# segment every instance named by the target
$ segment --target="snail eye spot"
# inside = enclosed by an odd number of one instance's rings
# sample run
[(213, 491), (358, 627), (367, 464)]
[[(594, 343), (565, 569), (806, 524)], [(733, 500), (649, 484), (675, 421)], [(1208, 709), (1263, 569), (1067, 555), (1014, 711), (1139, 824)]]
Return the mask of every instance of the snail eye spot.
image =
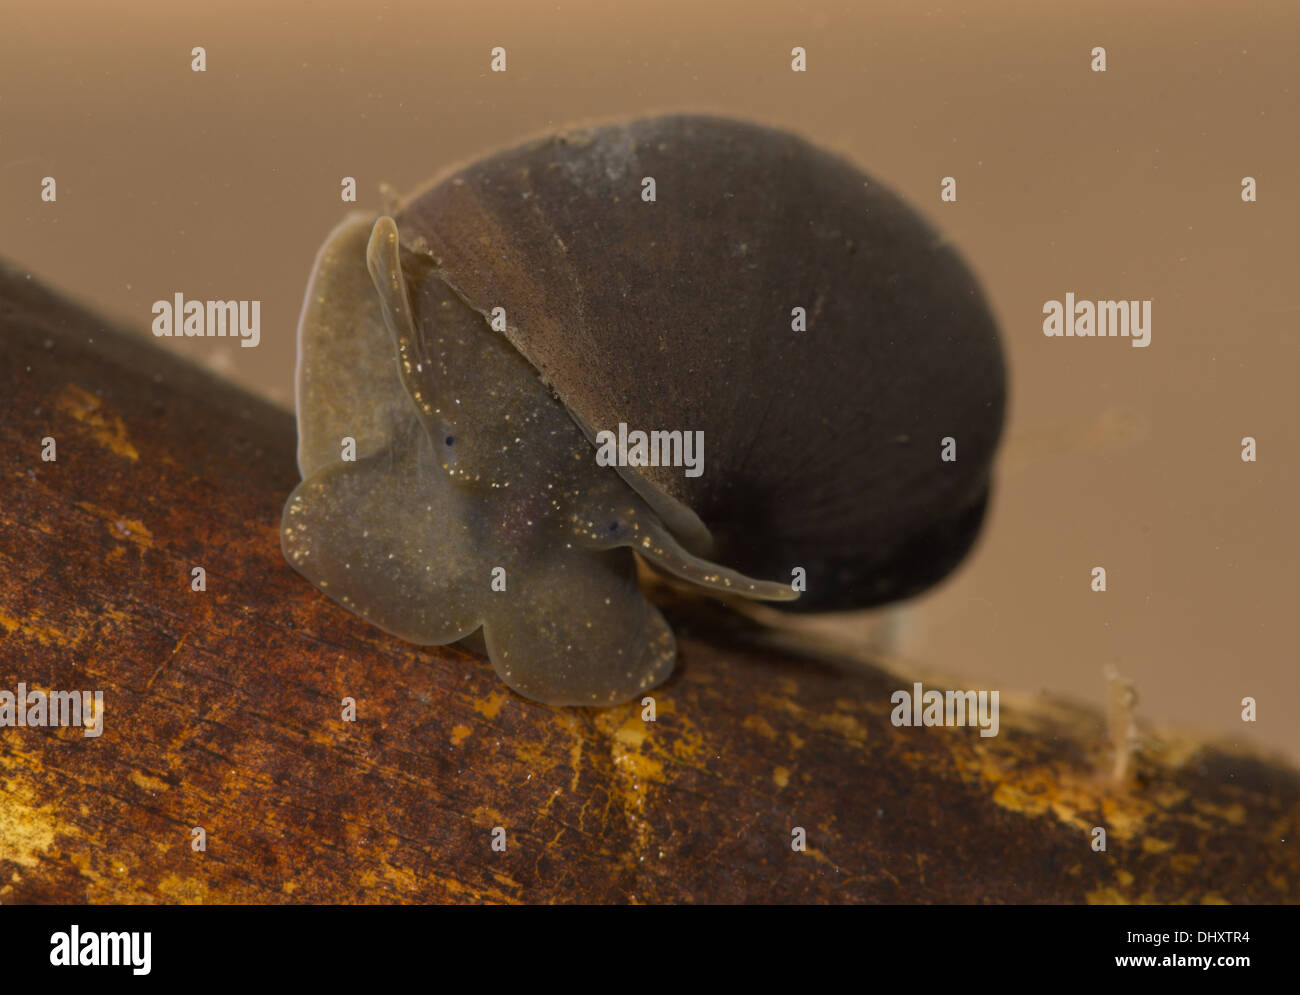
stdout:
[(455, 441), (454, 436), (450, 435), (446, 436), (444, 441), (447, 446), (453, 445)]

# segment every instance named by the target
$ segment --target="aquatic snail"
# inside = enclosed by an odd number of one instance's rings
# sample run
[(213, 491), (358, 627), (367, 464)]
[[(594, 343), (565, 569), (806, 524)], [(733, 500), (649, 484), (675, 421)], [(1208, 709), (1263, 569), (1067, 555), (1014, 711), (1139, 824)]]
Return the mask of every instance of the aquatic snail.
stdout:
[[(767, 601), (791, 610), (829, 611), (882, 604), (917, 593), (947, 576), (972, 546), (984, 516), (1004, 406), (1004, 367), (996, 326), (973, 276), (952, 248), (904, 202), (847, 162), (788, 132), (715, 116), (671, 115), (593, 126), (535, 140), (453, 169), (386, 215), (352, 214), (331, 233), (317, 256), (300, 321), (297, 387), (300, 482), (283, 510), (282, 542), (287, 561), (331, 598), (383, 629), (418, 645), (448, 644), (479, 631), (499, 677), (523, 696), (553, 704), (612, 704), (639, 695), (667, 678), (677, 657), (674, 634), (638, 586), (634, 556), (704, 591)], [(627, 428), (702, 433), (707, 455), (702, 474), (677, 466), (600, 465), (595, 442)]]

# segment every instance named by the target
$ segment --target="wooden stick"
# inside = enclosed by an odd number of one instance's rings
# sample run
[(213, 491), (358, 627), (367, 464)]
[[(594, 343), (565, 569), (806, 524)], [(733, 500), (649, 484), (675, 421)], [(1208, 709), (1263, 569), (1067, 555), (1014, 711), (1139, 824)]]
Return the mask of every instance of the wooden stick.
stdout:
[[(656, 722), (644, 722), (640, 703), (604, 710), (546, 708), (511, 694), (481, 657), (464, 648), (420, 649), (385, 635), (327, 600), (283, 562), (278, 537), (280, 507), (296, 480), (293, 417), (180, 360), (177, 349), (116, 331), (10, 268), (0, 272), (0, 691), (102, 690), (102, 736), (78, 728), (0, 727), (0, 902), (1112, 902), (1294, 902), (1300, 777), (1284, 764), (1176, 734), (1148, 734), (1132, 763), (1116, 764), (1103, 716), (1094, 710), (1002, 693), (999, 735), (982, 738), (976, 728), (894, 726), (890, 696), (918, 675), (845, 661), (811, 644), (756, 647), (754, 623), (668, 594), (665, 602), (682, 640), (677, 673), (655, 693)], [(356, 699), (357, 721), (341, 720), (347, 697)], [(494, 828), (504, 828), (505, 852), (492, 849)], [(1106, 850), (1094, 850), (1094, 826), (1105, 830)], [(193, 590), (195, 567), (205, 571), (206, 590)], [(53, 439), (57, 460), (41, 459)]]

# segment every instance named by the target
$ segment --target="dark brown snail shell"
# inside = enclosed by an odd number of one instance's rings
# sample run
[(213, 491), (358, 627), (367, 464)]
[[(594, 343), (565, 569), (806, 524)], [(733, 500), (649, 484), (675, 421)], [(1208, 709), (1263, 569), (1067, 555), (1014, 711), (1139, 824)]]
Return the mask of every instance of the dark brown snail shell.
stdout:
[[(946, 576), (970, 549), (983, 518), (1005, 402), (1004, 367), (997, 329), (975, 280), (954, 250), (903, 201), (846, 162), (787, 132), (716, 117), (676, 115), (603, 125), (528, 142), (445, 174), (390, 217), (352, 216), (335, 230), (318, 256), (299, 330), (299, 463), (304, 479), (286, 505), (282, 539), (288, 560), (328, 594), (388, 631), (421, 644), (452, 642), (482, 627), (494, 667), (519, 692), (546, 702), (600, 704), (624, 700), (660, 682), (671, 671), (676, 645), (662, 618), (637, 590), (632, 548), (653, 565), (703, 587), (814, 611), (866, 607), (915, 594)], [(681, 466), (599, 466), (594, 442), (619, 428), (704, 433), (704, 472), (690, 477)], [(355, 461), (339, 458), (343, 438), (355, 439)]]

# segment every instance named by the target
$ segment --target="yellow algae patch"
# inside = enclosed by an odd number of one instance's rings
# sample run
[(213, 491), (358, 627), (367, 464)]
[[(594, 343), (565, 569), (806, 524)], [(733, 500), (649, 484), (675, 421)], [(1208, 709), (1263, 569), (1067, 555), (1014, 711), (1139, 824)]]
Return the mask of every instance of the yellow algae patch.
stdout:
[[(1065, 767), (1024, 756), (1015, 749), (1016, 738), (1003, 735), (992, 739), (953, 739), (952, 759), (962, 776), (991, 788), (993, 801), (1006, 809), (1036, 817), (1050, 811), (1062, 822), (1087, 832), (1100, 823), (1116, 839), (1137, 839), (1145, 829), (1188, 796), (1185, 789), (1173, 788), (1149, 793), (1117, 785), (1105, 776), (1109, 757), (1103, 727), (1098, 722), (1095, 743), (1085, 766)], [(1054, 702), (1008, 693), (1002, 694), (1001, 724), (1003, 732), (1033, 729), (1035, 735), (1054, 735), (1061, 729), (1078, 725), (1078, 713)], [(1167, 736), (1163, 742), (1151, 743), (1144, 752), (1146, 765), (1166, 770), (1176, 770), (1195, 752), (1183, 741)], [(1232, 818), (1239, 806), (1213, 812), (1222, 818)]]
[(1168, 866), (1176, 873), (1190, 875), (1195, 874), (1201, 866), (1199, 855), (1192, 853), (1174, 854), (1168, 861)]
[(675, 736), (670, 739), (672, 756), (675, 760), (686, 765), (692, 765), (710, 755), (703, 736), (695, 725), (684, 717), (679, 718)]
[(1152, 795), (1163, 809), (1172, 809), (1183, 802), (1188, 797), (1189, 793), (1185, 788), (1169, 787), (1157, 791)]
[[(576, 793), (582, 772), (582, 756), (585, 731), (572, 710), (565, 710), (559, 714), (560, 724), (564, 726), (570, 737), (569, 751), (569, 764), (572, 771), (570, 790)], [(547, 804), (554, 800), (555, 794)], [(557, 795), (560, 789), (556, 789)]]
[(152, 533), (143, 523), (138, 520), (122, 518), (117, 518), (111, 524), (110, 531), (116, 538), (128, 539), (145, 548), (151, 548), (153, 539)]
[(457, 725), (453, 727), (451, 738), (451, 742), (453, 746), (459, 746), (468, 738), (471, 733), (471, 729), (467, 726), (463, 725)]
[(553, 770), (561, 765), (562, 760), (550, 737), (543, 741), (521, 740), (516, 742), (514, 751), (516, 760), (527, 768), (530, 776), (535, 775), (545, 777)]
[(634, 711), (621, 724), (613, 728), (611, 723), (601, 723), (612, 738), (612, 760), (619, 769), (641, 780), (664, 781), (664, 767), (662, 762), (641, 750), (647, 739), (647, 723), (640, 718), (638, 711)]
[[(403, 867), (397, 868), (386, 862), (382, 866), (382, 879), (390, 884), (398, 891), (402, 893), (416, 892), (419, 882), (411, 869)], [(374, 888), (381, 878), (372, 871), (368, 870), (362, 873), (360, 880), (362, 887), (368, 891)]]
[(32, 621), (20, 619), (10, 615), (0, 609), (0, 629), (4, 630), (6, 634), (17, 632), (32, 638), (42, 645), (58, 645), (63, 639), (62, 633), (54, 629), (36, 624)]
[(163, 780), (144, 773), (138, 770), (131, 771), (131, 780), (140, 787), (150, 791), (160, 791), (169, 789), (169, 784)]
[(499, 884), (510, 889), (519, 890), (521, 885), (508, 875), (490, 868), (489, 872), (494, 880)]
[(615, 740), (631, 750), (639, 750), (645, 741), (646, 735), (646, 723), (637, 715), (633, 715), (612, 731)]
[(198, 905), (206, 903), (209, 899), (209, 892), (206, 884), (199, 880), (193, 879), (184, 879), (177, 875), (168, 875), (160, 880), (158, 886), (159, 891), (168, 901), (178, 904)]
[(88, 882), (85, 899), (88, 903), (121, 902), (123, 890), (136, 884), (135, 868), (139, 864), (135, 857), (127, 855), (126, 859), (130, 861), (130, 866), (115, 857), (109, 857), (102, 841), (96, 838), (83, 838), (82, 843), (91, 847), (90, 852), (68, 849), (65, 853), (66, 857), (77, 870), (80, 876)]
[(962, 777), (975, 779), (992, 788), (992, 800), (1005, 809), (1032, 817), (1051, 811), (1061, 822), (1087, 832), (1100, 823), (1116, 838), (1134, 838), (1146, 820), (1161, 811), (1153, 798), (1136, 793), (1117, 793), (1092, 770), (1075, 771), (1020, 763), (1015, 755), (1001, 755), (986, 745), (958, 742), (951, 755)]
[(499, 811), (493, 808), (480, 806), (474, 809), (471, 813), (473, 821), (477, 824), (487, 826), (491, 828), (502, 827), (505, 825), (503, 816)]
[(508, 695), (503, 692), (492, 692), (486, 699), (475, 701), (473, 705), (474, 709), (488, 719), (494, 719), (499, 713), (503, 704), (507, 699)]
[(596, 719), (597, 727), (609, 737), (611, 759), (617, 776), (614, 782), (616, 793), (636, 842), (636, 853), (629, 856), (642, 861), (650, 848), (650, 827), (644, 817), (649, 784), (655, 782), (662, 783), (664, 778), (664, 763), (641, 749), (647, 742), (647, 723), (641, 719), (639, 707), (625, 707), (601, 710)]
[(1270, 885), (1282, 894), (1288, 894), (1290, 890), (1290, 884), (1289, 877), (1283, 872), (1273, 869), (1268, 869), (1265, 875)]
[(773, 772), (773, 781), (779, 787), (783, 788), (788, 785), (790, 772), (787, 768), (778, 765)]
[[(337, 736), (330, 731), (328, 727), (324, 728), (311, 727), (308, 732), (309, 739), (316, 744), (324, 746), (332, 746), (336, 744), (337, 740)], [(151, 683), (146, 685), (146, 688), (150, 687)], [(157, 673), (161, 673), (161, 669)]]
[(1105, 888), (1087, 893), (1086, 898), (1088, 904), (1097, 905), (1126, 905), (1130, 903), (1120, 892), (1113, 888)]
[[(1081, 734), (1085, 753), (1078, 763), (1066, 764), (1018, 747), (1017, 738), (1001, 737), (992, 740), (954, 739), (951, 757), (961, 777), (988, 792), (994, 802), (1005, 809), (1034, 818), (1050, 813), (1085, 837), (1094, 826), (1104, 826), (1109, 838), (1137, 846), (1144, 855), (1158, 857), (1164, 869), (1189, 881), (1203, 874), (1203, 860), (1195, 853), (1183, 853), (1179, 838), (1193, 825), (1210, 831), (1246, 823), (1246, 806), (1234, 801), (1197, 799), (1195, 791), (1171, 786), (1148, 791), (1139, 786), (1143, 781), (1118, 783), (1108, 775), (1110, 755), (1103, 727), (1098, 722), (1094, 738)], [(1139, 761), (1143, 768), (1167, 777), (1192, 760), (1197, 750), (1185, 736), (1165, 734), (1159, 738), (1147, 737)], [(1130, 873), (1117, 873), (1114, 882), (1087, 895), (1090, 903), (1144, 902), (1156, 900), (1137, 885)], [(1002, 730), (1017, 729), (1027, 724), (1012, 708), (1002, 710)], [(1059, 734), (1060, 728), (1080, 728), (1080, 714), (1065, 717), (1055, 732), (1046, 728), (1045, 735)], [(1199, 892), (1186, 894), (1182, 900), (1193, 902), (1202, 900)], [(1182, 807), (1190, 802), (1191, 814)]]
[(841, 712), (837, 712), (817, 717), (816, 722), (817, 727), (835, 732), (844, 738), (857, 743), (864, 741), (867, 737), (867, 729), (855, 716)]
[(438, 885), (454, 896), (463, 900), (468, 900), (478, 903), (486, 903), (509, 904), (513, 902), (512, 898), (500, 890), (488, 889), (483, 890), (465, 885), (450, 876), (441, 876), (437, 881)]
[[(692, 721), (687, 713), (680, 713), (673, 699), (666, 696), (656, 700), (656, 721), (644, 721), (645, 709), (638, 703), (633, 703), (633, 708), (637, 716), (642, 719), (643, 729), (652, 734), (657, 729), (661, 731), (654, 737), (657, 748), (671, 753), (671, 758), (687, 766), (695, 766), (698, 761), (711, 756), (699, 727)], [(672, 717), (672, 722), (661, 722), (666, 717)]]
[[(92, 865), (90, 856), (83, 851), (74, 851), (67, 855), (69, 860), (81, 876), (102, 889), (106, 884), (111, 885), (111, 880), (106, 878)], [(88, 899), (93, 900), (92, 896), (88, 895)]]
[(1209, 802), (1193, 800), (1193, 807), (1200, 813), (1215, 819), (1226, 821), (1234, 825), (1241, 825), (1245, 822), (1246, 814), (1244, 806), (1239, 803), (1233, 803), (1229, 805), (1219, 805)]
[(576, 792), (580, 780), (583, 742), (581, 738), (575, 735), (570, 748), (570, 764), (573, 774), (570, 786), (570, 790)]
[(0, 805), (0, 860), (7, 860), (27, 868), (36, 867), (40, 857), (53, 846), (59, 817), (53, 806), (38, 806), (33, 804), (29, 794), (22, 796), (12, 781), (4, 790), (4, 803)]
[(119, 541), (128, 540), (144, 549), (151, 549), (153, 545), (153, 534), (141, 521), (124, 517), (89, 502), (78, 501), (76, 507), (103, 521), (110, 536)]
[(744, 728), (757, 733), (768, 739), (775, 739), (777, 735), (776, 730), (761, 716), (755, 714), (747, 716), (744, 720), (742, 724)]
[(120, 418), (103, 408), (99, 398), (75, 384), (68, 384), (54, 402), (55, 408), (86, 426), (98, 443), (124, 458), (134, 461), (139, 459), (139, 455), (128, 439), (124, 424)]
[[(773, 713), (785, 712), (795, 717), (801, 726), (831, 732), (858, 746), (867, 740), (867, 729), (858, 716), (844, 711), (824, 713), (807, 709), (790, 698), (765, 694), (758, 694), (759, 705)], [(791, 733), (791, 740), (796, 749), (803, 745), (804, 740)]]

